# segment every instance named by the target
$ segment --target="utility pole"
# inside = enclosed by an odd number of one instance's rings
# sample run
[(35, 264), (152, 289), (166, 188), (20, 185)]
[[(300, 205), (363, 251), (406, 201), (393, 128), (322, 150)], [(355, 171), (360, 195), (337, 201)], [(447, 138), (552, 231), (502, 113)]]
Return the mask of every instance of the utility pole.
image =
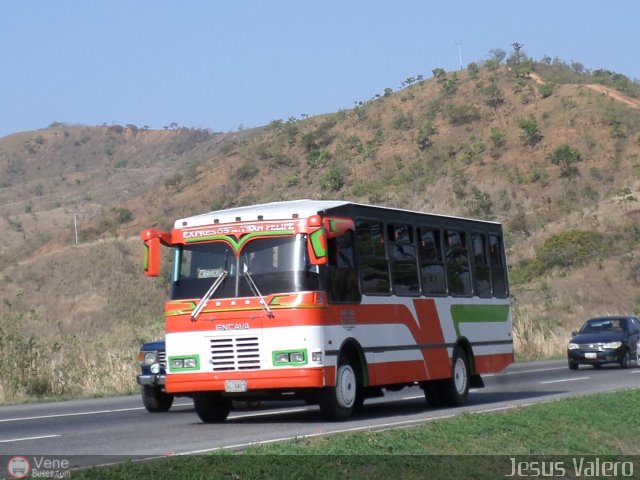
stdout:
[(74, 222), (75, 240), (75, 244), (78, 245), (78, 239), (77, 220), (77, 215), (75, 211), (74, 212)]

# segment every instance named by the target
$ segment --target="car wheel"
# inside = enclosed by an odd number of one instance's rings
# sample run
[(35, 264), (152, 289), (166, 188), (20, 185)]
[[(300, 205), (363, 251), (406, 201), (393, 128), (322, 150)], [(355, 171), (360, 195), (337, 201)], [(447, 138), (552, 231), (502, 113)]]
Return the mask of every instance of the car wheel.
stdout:
[(629, 351), (627, 350), (624, 355), (623, 359), (620, 362), (621, 368), (628, 369), (630, 366), (630, 361), (631, 363)]
[(569, 369), (574, 370), (578, 370), (579, 366), (579, 365), (577, 362), (570, 360), (569, 359), (568, 364)]
[(163, 392), (159, 387), (148, 385), (143, 385), (141, 392), (142, 401), (146, 410), (151, 413), (156, 413), (167, 412), (171, 407), (174, 400), (174, 396)]

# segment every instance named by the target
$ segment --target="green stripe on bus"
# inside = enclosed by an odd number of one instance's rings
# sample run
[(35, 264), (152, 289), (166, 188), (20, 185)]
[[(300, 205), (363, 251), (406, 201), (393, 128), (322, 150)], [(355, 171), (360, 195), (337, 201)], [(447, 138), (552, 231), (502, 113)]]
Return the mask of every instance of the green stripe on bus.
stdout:
[(185, 243), (191, 243), (221, 240), (226, 241), (236, 253), (239, 252), (246, 243), (253, 238), (260, 237), (290, 235), (296, 232), (293, 230), (276, 230), (278, 231), (256, 232), (250, 233), (242, 236), (240, 240), (236, 240), (234, 236), (220, 235), (211, 235), (189, 239), (185, 239)]
[(508, 321), (509, 317), (510, 305), (451, 305), (451, 314), (456, 332), (457, 336), (460, 337), (460, 324), (465, 323), (493, 323), (498, 322), (503, 323)]

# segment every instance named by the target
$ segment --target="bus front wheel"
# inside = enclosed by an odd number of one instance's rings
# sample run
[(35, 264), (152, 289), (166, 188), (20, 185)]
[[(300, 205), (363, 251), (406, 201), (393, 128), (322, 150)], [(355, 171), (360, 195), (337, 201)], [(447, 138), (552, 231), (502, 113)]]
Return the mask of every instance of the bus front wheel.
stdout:
[(230, 399), (226, 398), (219, 394), (207, 393), (202, 393), (193, 396), (195, 411), (203, 423), (220, 423), (225, 421), (232, 408), (232, 403)]
[(340, 363), (337, 370), (336, 383), (335, 387), (325, 387), (321, 393), (319, 404), (322, 415), (329, 420), (344, 420), (350, 417), (359, 402), (361, 398), (360, 388), (355, 369), (351, 362), (347, 360)]

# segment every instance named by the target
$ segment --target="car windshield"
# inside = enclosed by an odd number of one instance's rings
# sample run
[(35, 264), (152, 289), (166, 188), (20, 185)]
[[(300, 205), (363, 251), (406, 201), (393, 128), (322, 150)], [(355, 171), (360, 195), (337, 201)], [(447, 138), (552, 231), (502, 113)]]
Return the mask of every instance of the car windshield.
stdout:
[(176, 247), (174, 251), (174, 266), (171, 287), (171, 299), (188, 299), (201, 298), (220, 277), (225, 276), (210, 298), (227, 298), (256, 296), (257, 292), (252, 288), (251, 279), (260, 295), (279, 293), (318, 290), (319, 286), (318, 268), (308, 262), (305, 234), (285, 237), (259, 238), (249, 242), (237, 257), (229, 244), (221, 241)]
[(585, 323), (579, 333), (589, 333), (612, 332), (622, 332), (626, 331), (626, 320), (621, 318), (600, 318), (596, 319), (591, 319)]

